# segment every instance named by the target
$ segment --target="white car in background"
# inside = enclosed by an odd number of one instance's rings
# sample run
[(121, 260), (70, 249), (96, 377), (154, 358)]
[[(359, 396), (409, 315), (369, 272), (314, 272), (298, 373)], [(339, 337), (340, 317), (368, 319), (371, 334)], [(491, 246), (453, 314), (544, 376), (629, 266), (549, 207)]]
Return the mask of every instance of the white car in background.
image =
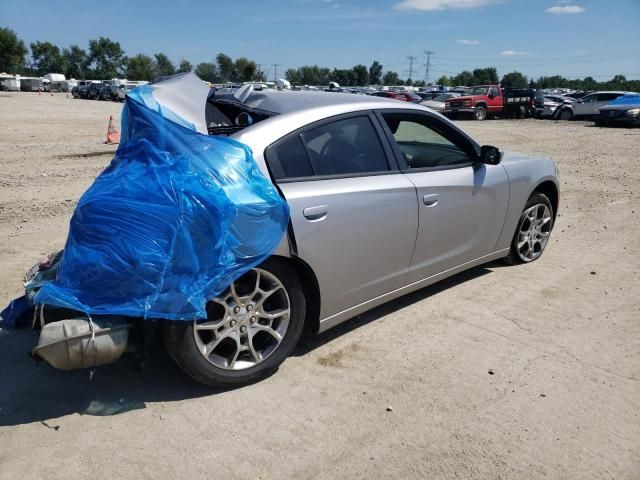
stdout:
[(423, 101), (420, 104), (440, 113), (444, 112), (445, 101), (455, 97), (459, 97), (462, 94), (454, 92), (447, 92), (439, 95), (430, 100)]

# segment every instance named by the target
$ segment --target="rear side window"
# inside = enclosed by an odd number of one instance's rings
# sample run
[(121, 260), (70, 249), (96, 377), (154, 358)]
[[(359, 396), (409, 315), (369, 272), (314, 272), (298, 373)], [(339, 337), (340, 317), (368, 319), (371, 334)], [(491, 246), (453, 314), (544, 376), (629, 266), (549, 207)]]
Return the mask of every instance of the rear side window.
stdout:
[(330, 123), (304, 133), (301, 136), (307, 151), (314, 174), (320, 176), (374, 173), (388, 171), (389, 167), (381, 143), (369, 117), (354, 117)]
[(291, 178), (308, 177), (313, 176), (313, 171), (310, 164), (303, 144), (299, 135), (294, 135), (274, 148), (269, 150), (267, 162), (270, 170), (273, 176), (276, 180)]
[(620, 96), (621, 96), (621, 94), (611, 93), (600, 93), (602, 94), (598, 94), (598, 101), (602, 102), (603, 101), (610, 101), (614, 100)]

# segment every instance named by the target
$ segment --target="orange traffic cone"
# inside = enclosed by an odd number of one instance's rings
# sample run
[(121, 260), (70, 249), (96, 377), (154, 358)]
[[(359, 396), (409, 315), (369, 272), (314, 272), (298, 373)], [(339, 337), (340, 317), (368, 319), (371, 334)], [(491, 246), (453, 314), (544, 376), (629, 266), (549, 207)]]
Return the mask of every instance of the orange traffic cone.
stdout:
[(105, 142), (105, 144), (118, 144), (120, 141), (120, 135), (116, 128), (115, 127), (112, 116), (110, 116), (109, 121), (107, 136), (107, 138)]

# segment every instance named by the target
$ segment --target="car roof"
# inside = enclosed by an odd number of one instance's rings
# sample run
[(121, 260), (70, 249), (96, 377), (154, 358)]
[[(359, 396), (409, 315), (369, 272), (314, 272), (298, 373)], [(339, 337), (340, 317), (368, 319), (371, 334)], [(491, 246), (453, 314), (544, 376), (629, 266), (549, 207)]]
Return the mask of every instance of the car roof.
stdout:
[(397, 105), (398, 101), (390, 99), (381, 99), (380, 97), (345, 93), (328, 92), (318, 91), (291, 91), (264, 90), (252, 92), (244, 104), (252, 108), (258, 109), (280, 114), (284, 114), (303, 111), (317, 108), (341, 105), (352, 105), (357, 106), (356, 110), (364, 108), (381, 108), (361, 104), (378, 104), (381, 102), (391, 102), (389, 106)]

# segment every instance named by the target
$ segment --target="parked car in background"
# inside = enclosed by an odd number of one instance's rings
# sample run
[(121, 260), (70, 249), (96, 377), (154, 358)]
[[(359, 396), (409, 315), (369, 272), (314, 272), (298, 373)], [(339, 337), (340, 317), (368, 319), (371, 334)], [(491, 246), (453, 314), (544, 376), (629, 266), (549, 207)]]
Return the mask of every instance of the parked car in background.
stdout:
[(117, 90), (117, 100), (121, 102), (125, 100), (126, 94), (130, 91), (139, 86), (138, 84), (130, 83), (126, 83), (124, 84), (118, 85)]
[(102, 100), (114, 100), (114, 89), (117, 97), (117, 86), (109, 84), (103, 84), (99, 90), (97, 99)]
[(498, 85), (481, 85), (472, 87), (465, 95), (446, 101), (443, 113), (452, 118), (465, 115), (478, 120), (483, 120), (490, 116), (533, 116), (535, 112), (535, 92), (531, 89), (503, 89)]
[(444, 92), (438, 91), (431, 91), (425, 92), (427, 91), (424, 91), (420, 92), (413, 92), (421, 98), (423, 102), (426, 101), (431, 100), (438, 96), (442, 94)]
[(571, 103), (567, 102), (557, 109), (553, 118), (562, 120), (583, 119), (589, 119), (593, 118), (598, 114), (598, 110), (619, 97), (623, 96), (628, 92), (620, 91), (602, 91), (592, 93), (576, 100), (577, 101)]
[(553, 118), (557, 111), (558, 107), (565, 103), (572, 103), (576, 101), (574, 98), (562, 96), (563, 95), (548, 94), (542, 95), (542, 101), (539, 101), (537, 96), (536, 99), (536, 116), (543, 118)]
[(97, 82), (95, 83), (91, 83), (87, 91), (86, 97), (87, 99), (96, 100), (100, 97), (100, 93), (104, 85), (102, 82)]
[(594, 119), (596, 126), (640, 126), (640, 94), (635, 93), (631, 93), (620, 97), (608, 104), (600, 108)]
[(389, 98), (407, 102), (415, 103), (419, 103), (422, 101), (421, 97), (416, 94), (412, 92), (406, 91), (396, 91), (386, 90), (372, 93), (371, 95), (377, 97)]
[(440, 113), (444, 111), (446, 101), (458, 97), (462, 94), (453, 92), (447, 92), (445, 93), (440, 93), (439, 95), (432, 99), (421, 102), (421, 105), (425, 106), (434, 110)]

